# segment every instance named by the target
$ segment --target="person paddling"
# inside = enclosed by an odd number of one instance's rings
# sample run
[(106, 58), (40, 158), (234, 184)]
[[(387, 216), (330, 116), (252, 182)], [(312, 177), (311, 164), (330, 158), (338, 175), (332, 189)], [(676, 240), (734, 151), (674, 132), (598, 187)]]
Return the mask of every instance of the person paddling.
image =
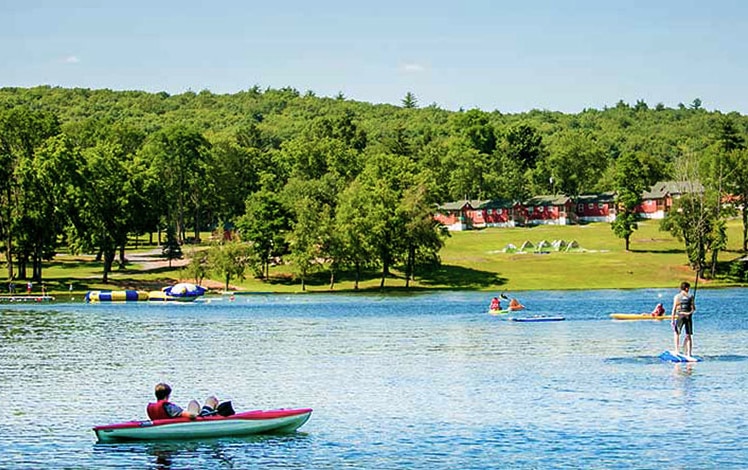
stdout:
[(494, 297), (491, 301), (490, 305), (489, 310), (493, 311), (497, 311), (501, 310), (501, 308), (500, 301), (498, 297)]
[(512, 298), (510, 301), (508, 309), (511, 311), (517, 311), (525, 309), (525, 306), (520, 303), (516, 298)]
[(687, 356), (692, 356), (693, 340), (692, 341), (693, 329), (692, 315), (695, 311), (695, 302), (693, 296), (689, 293), (690, 289), (690, 283), (683, 281), (680, 286), (680, 292), (674, 297), (673, 306), (671, 312), (671, 323), (674, 333), (674, 353), (680, 354), (680, 336), (683, 329), (685, 329), (685, 335), (683, 341), (683, 353)]

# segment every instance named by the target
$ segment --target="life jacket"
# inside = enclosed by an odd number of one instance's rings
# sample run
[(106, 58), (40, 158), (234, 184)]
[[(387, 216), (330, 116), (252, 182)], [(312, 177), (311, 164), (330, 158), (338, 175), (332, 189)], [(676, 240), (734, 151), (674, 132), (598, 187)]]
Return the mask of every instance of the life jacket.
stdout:
[(678, 311), (681, 313), (687, 313), (692, 310), (693, 298), (689, 295), (680, 295), (678, 302)]
[(147, 406), (147, 414), (150, 420), (170, 419), (172, 417), (167, 414), (165, 407), (166, 403), (169, 401), (165, 399), (164, 400), (160, 400), (154, 403), (149, 403)]

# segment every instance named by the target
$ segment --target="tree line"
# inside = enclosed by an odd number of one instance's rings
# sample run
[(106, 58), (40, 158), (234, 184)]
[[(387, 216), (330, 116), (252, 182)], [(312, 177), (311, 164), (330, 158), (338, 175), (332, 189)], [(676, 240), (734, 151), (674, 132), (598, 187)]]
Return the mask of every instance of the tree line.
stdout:
[[(8, 277), (42, 279), (43, 262), (51, 260), (62, 244), (74, 252), (96, 253), (102, 261), (104, 283), (116, 262), (123, 265), (129, 237), (166, 232), (179, 244), (200, 239), (200, 230), (232, 228), (238, 238), (224, 237), (202, 256), (193, 257), (195, 277), (206, 276), (208, 265), (227, 282), (247, 269), (267, 280), (271, 262), (288, 261), (302, 286), (313, 273), (328, 272), (331, 288), (341, 271), (360, 279), (364, 272), (380, 271), (382, 287), (393, 269), (403, 272), (408, 283), (419, 270), (437, 265), (445, 234), (433, 219), (435, 204), (457, 199), (523, 199), (533, 195), (563, 193), (573, 197), (582, 193), (613, 190), (618, 193), (619, 215), (612, 229), (627, 242), (636, 225), (634, 210), (638, 195), (656, 180), (676, 177), (703, 183), (701, 220), (669, 218), (663, 227), (683, 238), (693, 266), (705, 273), (710, 265), (708, 254), (719, 248), (719, 221), (730, 215), (718, 201), (725, 194), (748, 197), (748, 167), (745, 153), (746, 117), (702, 109), (700, 100), (674, 108), (637, 102), (570, 114), (540, 110), (511, 114), (477, 109), (450, 111), (433, 104), (420, 108), (414, 93), (407, 93), (400, 106), (357, 102), (340, 95), (330, 99), (290, 88), (261, 90), (258, 86), (239, 93), (220, 95), (206, 91), (178, 94), (38, 87), (0, 89), (0, 243), (7, 262)], [(694, 171), (685, 172), (686, 161), (695, 161)]]

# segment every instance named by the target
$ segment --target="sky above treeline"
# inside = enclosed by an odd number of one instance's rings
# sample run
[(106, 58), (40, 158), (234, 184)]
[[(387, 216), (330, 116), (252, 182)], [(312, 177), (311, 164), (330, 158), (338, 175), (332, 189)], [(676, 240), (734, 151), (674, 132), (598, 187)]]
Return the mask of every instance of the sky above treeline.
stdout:
[(744, 39), (748, 26), (748, 2), (737, 0), (632, 0), (623, 2), (530, 0), (523, 1), (381, 0), (376, 2), (283, 0), (271, 1), (233, 0), (211, 2), (162, 0), (115, 2), (95, 0), (0, 0), (0, 87), (28, 87), (43, 85), (99, 89), (165, 91), (171, 94), (207, 90), (219, 94), (240, 92), (256, 85), (265, 88), (293, 87), (303, 93), (310, 90), (318, 96), (337, 96), (374, 103), (399, 104), (407, 92), (415, 93), (419, 106), (434, 104), (444, 109), (473, 109), (518, 113), (536, 109), (576, 113), (584, 109), (611, 107), (621, 100), (633, 105), (637, 100), (673, 107), (700, 99), (705, 109), (748, 114), (748, 94), (744, 92), (748, 69)]

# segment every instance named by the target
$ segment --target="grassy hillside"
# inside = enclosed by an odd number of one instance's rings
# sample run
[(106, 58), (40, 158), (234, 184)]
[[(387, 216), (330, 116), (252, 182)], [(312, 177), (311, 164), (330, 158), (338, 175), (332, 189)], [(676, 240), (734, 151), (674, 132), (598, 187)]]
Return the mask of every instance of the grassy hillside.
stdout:
[[(417, 280), (410, 285), (416, 289), (439, 289), (520, 290), (673, 287), (683, 280), (693, 280), (694, 273), (688, 268), (682, 244), (667, 233), (659, 231), (657, 221), (642, 222), (632, 237), (630, 253), (623, 250), (623, 241), (615, 237), (607, 223), (572, 226), (547, 226), (493, 229), (452, 233), (441, 253), (443, 265), (436, 271), (417, 274)], [(90, 256), (76, 257), (61, 255), (45, 268), (45, 283), (49, 292), (65, 293), (72, 282), (75, 294), (92, 289), (119, 289), (123, 288), (158, 289), (186, 276), (179, 266), (169, 267), (165, 261), (158, 262), (158, 255), (143, 256), (143, 247), (127, 252), (131, 260), (126, 269), (113, 271), (110, 285), (101, 284), (102, 264), (93, 262)], [(267, 292), (300, 292), (300, 283), (294, 280), (288, 265), (271, 268), (271, 281), (265, 282), (251, 278), (231, 281), (232, 288), (242, 291)], [(510, 243), (518, 247), (526, 240), (536, 244), (542, 240), (551, 242), (555, 240), (576, 241), (582, 249), (576, 252), (524, 253), (503, 253), (503, 249)], [(728, 226), (729, 248), (720, 257), (721, 262), (726, 263), (740, 256), (741, 235), (739, 221), (731, 221)], [(329, 273), (320, 273), (307, 282), (308, 292), (329, 291)], [(363, 279), (359, 287), (364, 290), (379, 289), (379, 272), (371, 272)], [(404, 279), (396, 273), (385, 281), (388, 290), (404, 290)], [(353, 284), (351, 276), (339, 275), (335, 287), (336, 291), (352, 290)], [(222, 290), (222, 283), (217, 279), (204, 282), (215, 290)], [(699, 284), (718, 286), (731, 285), (725, 281), (717, 280)], [(155, 246), (145, 248), (153, 253)]]

